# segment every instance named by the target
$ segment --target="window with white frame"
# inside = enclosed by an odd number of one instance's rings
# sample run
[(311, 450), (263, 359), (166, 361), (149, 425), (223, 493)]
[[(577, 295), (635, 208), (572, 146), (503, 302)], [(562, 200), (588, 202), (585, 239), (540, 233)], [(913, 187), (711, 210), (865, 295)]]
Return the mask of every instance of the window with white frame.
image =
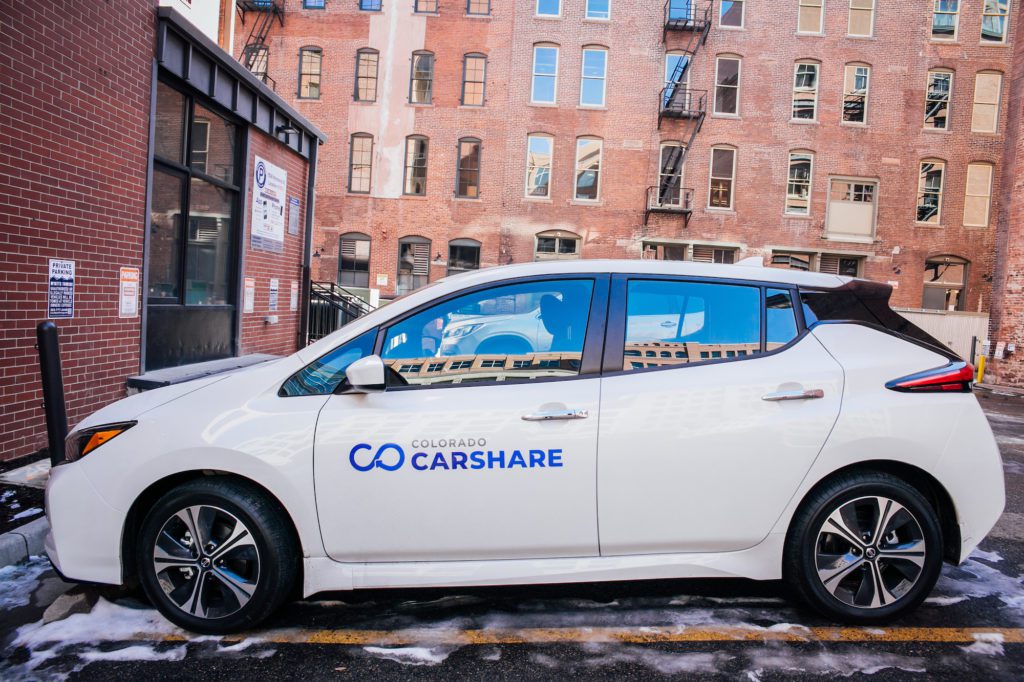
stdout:
[(797, 33), (806, 33), (819, 34), (823, 32), (823, 8), (824, 0), (798, 0), (798, 22)]
[(849, 123), (866, 124), (870, 83), (870, 67), (862, 64), (849, 64), (845, 66), (844, 81), (843, 121)]
[(952, 71), (934, 70), (928, 73), (924, 127), (932, 129), (949, 129), (950, 102), (952, 93), (953, 75)]
[(807, 151), (796, 151), (789, 154), (789, 161), (788, 180), (785, 210), (785, 214), (809, 216), (811, 207), (811, 194), (814, 153)]
[(720, 4), (720, 26), (731, 28), (742, 28), (744, 25), (745, 0), (722, 0)]
[(611, 0), (586, 0), (586, 18), (591, 19), (606, 20), (610, 18), (610, 8)]
[(733, 201), (736, 160), (736, 149), (729, 147), (713, 147), (711, 151), (711, 160), (708, 207), (715, 209), (733, 209)]
[(535, 12), (537, 16), (543, 16), (556, 17), (560, 16), (560, 0), (536, 0)]
[(868, 37), (873, 36), (875, 0), (850, 0), (849, 7), (848, 33), (850, 36), (863, 37)]
[(549, 197), (552, 166), (553, 146), (553, 137), (545, 134), (530, 134), (527, 141), (527, 152), (525, 194), (529, 197)]
[(825, 234), (826, 238), (848, 241), (872, 241), (875, 237), (877, 184), (877, 180), (856, 178), (830, 178)]
[(940, 225), (944, 182), (945, 162), (935, 159), (925, 159), (920, 164), (918, 196), (916, 215), (916, 223)]
[(797, 62), (795, 66), (794, 84), (792, 104), (792, 119), (797, 120), (816, 120), (818, 92), (818, 83), (820, 64), (813, 62)]
[(557, 93), (557, 76), (559, 48), (553, 45), (534, 45), (531, 97), (531, 102), (535, 103), (550, 104), (556, 103)]
[(582, 70), (580, 96), (580, 106), (604, 107), (606, 94), (606, 79), (608, 52), (604, 47), (584, 47), (582, 54)]
[(997, 133), (1003, 74), (996, 72), (979, 72), (976, 76), (972, 117), (972, 132), (989, 133)]
[(740, 58), (732, 56), (719, 56), (716, 61), (716, 82), (714, 114), (739, 115), (741, 61)]
[(981, 36), (982, 43), (1005, 43), (1007, 36), (1007, 26), (1010, 4), (1010, 0), (983, 0)]
[(960, 0), (933, 0), (933, 16), (931, 34), (933, 40), (946, 40), (951, 41), (956, 40), (958, 29), (960, 4)]
[(603, 142), (600, 138), (588, 137), (577, 138), (576, 147), (576, 163), (574, 199), (584, 201), (598, 201), (600, 192), (600, 176), (603, 147)]
[(679, 142), (666, 142), (661, 144), (660, 150), (657, 200), (660, 207), (684, 207), (684, 198), (682, 188), (682, 182), (684, 171), (685, 146)]
[(994, 170), (993, 165), (988, 163), (970, 163), (967, 172), (964, 218), (964, 225), (972, 227), (988, 227), (990, 220), (990, 213), (992, 186)]

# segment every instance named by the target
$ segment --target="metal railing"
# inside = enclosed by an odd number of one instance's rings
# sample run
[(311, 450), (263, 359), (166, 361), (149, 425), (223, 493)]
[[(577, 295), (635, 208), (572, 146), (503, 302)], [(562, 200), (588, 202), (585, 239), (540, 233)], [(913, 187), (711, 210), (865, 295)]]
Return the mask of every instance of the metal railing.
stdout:
[(698, 118), (706, 113), (708, 91), (693, 89), (683, 84), (673, 84), (661, 88), (660, 97), (659, 121), (664, 118), (674, 118), (678, 119), (691, 118)]
[(694, 190), (690, 188), (684, 188), (672, 186), (652, 186), (647, 188), (647, 199), (644, 218), (644, 225), (646, 226), (652, 213), (676, 214), (684, 216), (684, 227), (688, 225), (693, 209), (693, 202)]
[(311, 282), (308, 323), (308, 338), (310, 342), (318, 340), (339, 329), (350, 322), (374, 310), (371, 305), (354, 293), (332, 282)]
[(666, 30), (692, 30), (700, 32), (710, 27), (713, 4), (712, 0), (666, 0), (664, 7), (664, 18)]

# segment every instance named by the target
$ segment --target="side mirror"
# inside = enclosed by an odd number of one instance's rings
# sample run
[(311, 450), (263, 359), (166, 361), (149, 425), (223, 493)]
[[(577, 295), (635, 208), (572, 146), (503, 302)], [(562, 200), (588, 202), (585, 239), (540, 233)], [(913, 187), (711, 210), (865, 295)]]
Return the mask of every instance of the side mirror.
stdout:
[(372, 355), (360, 359), (349, 365), (345, 372), (349, 393), (374, 393), (386, 391), (386, 367), (380, 356)]

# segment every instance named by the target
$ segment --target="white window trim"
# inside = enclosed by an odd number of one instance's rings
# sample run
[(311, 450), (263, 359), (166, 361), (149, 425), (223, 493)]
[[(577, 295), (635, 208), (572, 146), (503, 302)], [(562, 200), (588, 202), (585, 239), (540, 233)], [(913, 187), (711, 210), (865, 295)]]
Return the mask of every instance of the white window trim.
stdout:
[(540, 12), (540, 6), (541, 0), (535, 0), (535, 15), (533, 15), (537, 17), (550, 18), (561, 18), (563, 9), (563, 0), (558, 0), (558, 14), (548, 14)]
[[(533, 47), (533, 60), (531, 68), (531, 104), (552, 105), (557, 104), (558, 97), (557, 93), (558, 89), (558, 73), (560, 65), (560, 47), (553, 44), (535, 44)], [(554, 77), (553, 100), (549, 101), (534, 100), (534, 79), (539, 75), (546, 77)], [(537, 66), (537, 49), (555, 49), (555, 72), (553, 75), (545, 74), (538, 74), (536, 70)]]
[(877, 0), (871, 0), (872, 4), (870, 10), (871, 22), (869, 32), (868, 34), (855, 34), (850, 31), (854, 11), (863, 11), (863, 9), (853, 7), (853, 0), (850, 0), (850, 11), (848, 17), (848, 24), (847, 33), (848, 37), (859, 38), (870, 38), (874, 37), (877, 5)]
[[(735, 205), (736, 176), (738, 157), (738, 150), (733, 147), (725, 145), (717, 145), (710, 148), (707, 202), (706, 210), (710, 211), (727, 212), (735, 212)], [(717, 206), (712, 206), (712, 187), (714, 176), (714, 152), (719, 149), (731, 151), (733, 155), (731, 178), (731, 184), (729, 196), (730, 202), (727, 207)]]
[(797, 28), (796, 33), (799, 35), (824, 35), (824, 20), (826, 9), (826, 0), (821, 0), (819, 20), (819, 26), (817, 32), (801, 31), (800, 28), (800, 7), (805, 6), (801, 4), (802, 0), (798, 0), (797, 13)]
[(842, 120), (842, 112), (840, 112), (840, 124), (850, 126), (864, 127), (868, 125), (870, 120), (869, 114), (870, 110), (871, 87), (872, 67), (868, 64), (857, 62), (844, 64), (843, 79), (843, 100), (842, 104), (845, 105), (845, 99), (847, 95), (852, 94), (846, 91), (846, 81), (847, 71), (852, 68), (853, 69), (863, 68), (867, 69), (867, 86), (864, 96), (864, 120), (860, 122)]
[(747, 2), (748, 0), (741, 0), (741, 21), (739, 26), (726, 25), (722, 24), (722, 19), (724, 15), (724, 3), (720, 2), (719, 13), (719, 20), (718, 27), (723, 30), (745, 30), (745, 13)]
[[(1005, 17), (1004, 29), (1001, 41), (996, 41), (986, 40), (979, 35), (980, 45), (998, 46), (1007, 44), (1008, 36), (1010, 29), (1010, 24), (1012, 13), (1012, 0), (1007, 0), (1007, 11)], [(982, 0), (982, 12), (981, 17), (983, 26), (985, 16), (1001, 16), (999, 15), (986, 15), (984, 12), (984, 1)]]
[(959, 22), (962, 9), (961, 4), (962, 0), (958, 1), (954, 24), (954, 31), (952, 37), (947, 38), (934, 36), (934, 17), (938, 13), (936, 8), (937, 4), (937, 0), (932, 0), (933, 6), (932, 19), (932, 23), (929, 29), (929, 34), (930, 40), (937, 42), (942, 42), (946, 43), (959, 41)]
[[(732, 56), (725, 54), (716, 56), (714, 88), (712, 106), (713, 115), (718, 116), (737, 118), (740, 117), (742, 98), (743, 59), (738, 56)], [(724, 112), (717, 111), (717, 90), (719, 86), (719, 67), (722, 59), (735, 61), (738, 63), (737, 74), (736, 99), (736, 110), (734, 113)]]
[[(821, 80), (821, 63), (810, 60), (798, 60), (794, 65), (790, 111), (791, 115), (791, 122), (803, 123), (814, 122), (818, 122), (819, 99)], [(816, 73), (815, 77), (814, 100), (814, 115), (808, 119), (795, 117), (795, 103), (797, 92), (797, 79), (799, 71), (800, 65), (810, 65), (815, 67)]]
[(590, 0), (585, 0), (584, 17), (590, 21), (611, 21), (613, 0), (608, 0), (608, 17), (595, 17), (590, 15)]
[[(934, 68), (928, 70), (926, 77), (925, 100), (925, 110), (922, 122), (922, 126), (924, 130), (930, 130), (949, 131), (952, 127), (952, 121), (954, 89), (956, 85), (956, 76), (955, 72), (949, 69), (941, 68)], [(947, 106), (946, 125), (942, 128), (927, 125), (928, 115), (929, 89), (931, 78), (933, 74), (946, 74), (950, 76)]]
[[(538, 200), (543, 201), (551, 199), (552, 191), (552, 184), (554, 165), (553, 161), (554, 155), (554, 136), (544, 133), (532, 133), (527, 135), (526, 155), (524, 167), (524, 197), (531, 200)], [(530, 140), (533, 138), (544, 138), (550, 141), (551, 152), (549, 156), (548, 175), (548, 193), (544, 196), (536, 196), (529, 193), (530, 185), (529, 181), (530, 159)]]
[[(594, 204), (601, 201), (601, 190), (602, 178), (604, 174), (603, 156), (604, 142), (602, 138), (591, 136), (578, 136), (576, 140), (574, 153), (573, 196), (573, 201), (590, 204)], [(594, 199), (582, 198), (578, 196), (578, 174), (580, 170), (579, 165), (579, 143), (583, 140), (593, 140), (599, 143), (598, 165), (596, 195)]]
[[(936, 227), (942, 226), (946, 182), (947, 178), (948, 163), (942, 160), (941, 159), (922, 159), (918, 165), (918, 172), (917, 176), (918, 184), (917, 194), (918, 198), (915, 202), (915, 224), (923, 226)], [(917, 219), (917, 210), (919, 206), (920, 195), (924, 192), (921, 185), (921, 167), (927, 163), (936, 164), (941, 164), (942, 168), (942, 172), (941, 183), (938, 192), (938, 209), (935, 222), (922, 222)]]
[[(873, 244), (877, 234), (878, 218), (878, 209), (881, 183), (880, 179), (854, 176), (830, 175), (828, 178), (825, 222), (822, 233), (824, 238), (828, 241), (835, 241), (853, 243), (866, 243)], [(829, 227), (832, 186), (833, 181), (874, 186), (872, 216), (872, 227), (870, 237), (864, 237), (843, 233), (829, 233)], [(838, 253), (834, 250), (829, 250), (828, 253)]]
[[(992, 70), (982, 70), (975, 73), (975, 86), (972, 98), (972, 109), (971, 132), (981, 134), (998, 134), (1001, 119), (1001, 111), (1002, 97), (1004, 93), (1005, 79), (1005, 73)], [(995, 103), (996, 113), (993, 130), (975, 130), (974, 107), (979, 104), (977, 91), (979, 76), (999, 76), (999, 92)]]
[[(968, 164), (965, 179), (965, 192), (964, 215), (963, 225), (966, 227), (981, 228), (986, 228), (990, 226), (992, 214), (992, 199), (993, 189), (995, 182), (995, 168), (994, 164), (986, 162), (976, 162)], [(966, 198), (972, 196), (977, 197), (983, 195), (971, 195), (967, 193), (970, 182), (970, 171), (972, 167), (985, 167), (989, 169), (989, 178), (985, 219), (985, 223), (970, 223), (967, 219), (967, 203)]]
[[(674, 148), (685, 149), (685, 144), (680, 141), (670, 141), (662, 141), (659, 146), (657, 177), (659, 188), (663, 178), (668, 176), (662, 170), (662, 160), (665, 148)], [(658, 201), (660, 206), (683, 206), (685, 203), (685, 193), (684, 189), (686, 165), (684, 156), (684, 160), (679, 170), (679, 202), (674, 204), (670, 204)]]
[[(665, 59), (663, 63), (663, 87), (668, 87), (672, 83), (668, 80), (669, 74), (670, 76), (668, 67), (670, 58), (675, 57), (681, 57), (688, 60), (689, 56), (686, 53), (679, 50), (671, 50), (665, 53)], [(689, 64), (684, 72), (683, 80), (679, 84), (688, 87), (690, 75), (690, 66)], [(716, 67), (716, 81), (717, 79), (717, 65)]]
[[(814, 175), (816, 155), (813, 151), (796, 149), (788, 152), (786, 195), (784, 205), (784, 215), (807, 218), (812, 216), (813, 192)], [(790, 211), (788, 207), (788, 186), (792, 179), (791, 174), (793, 163), (793, 158), (795, 155), (810, 156), (810, 171), (807, 184), (808, 186), (807, 211), (803, 213), (795, 212)]]
[[(590, 46), (582, 48), (581, 59), (581, 70), (580, 93), (578, 105), (587, 108), (605, 108), (607, 105), (607, 81), (609, 66), (609, 50), (603, 47), (595, 46)], [(585, 80), (598, 80), (594, 77), (584, 77), (586, 57), (587, 52), (604, 52), (604, 70), (600, 80), (602, 85), (601, 98), (601, 102), (598, 104), (587, 103), (583, 102), (584, 84)]]

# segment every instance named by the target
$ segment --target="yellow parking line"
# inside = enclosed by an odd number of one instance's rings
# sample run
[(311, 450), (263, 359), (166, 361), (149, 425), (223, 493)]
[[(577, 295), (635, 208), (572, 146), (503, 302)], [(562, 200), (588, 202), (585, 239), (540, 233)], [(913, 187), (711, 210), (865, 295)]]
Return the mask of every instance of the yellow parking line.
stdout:
[[(289, 629), (253, 633), (253, 637), (267, 643), (288, 644), (366, 645), (385, 646), (428, 645), (479, 645), (569, 643), (626, 643), (643, 644), (683, 642), (771, 641), (782, 642), (903, 643), (972, 643), (980, 636), (1000, 636), (1005, 644), (1024, 644), (1024, 628), (951, 628), (929, 627), (863, 628), (849, 627), (806, 627), (793, 625), (784, 628), (734, 627), (628, 627), (480, 629), (466, 630), (421, 628), (396, 630), (321, 630)], [(187, 636), (165, 635), (152, 638), (141, 635), (136, 639), (162, 639), (170, 641), (187, 641)], [(226, 643), (241, 641), (245, 637), (229, 636), (221, 640)]]

